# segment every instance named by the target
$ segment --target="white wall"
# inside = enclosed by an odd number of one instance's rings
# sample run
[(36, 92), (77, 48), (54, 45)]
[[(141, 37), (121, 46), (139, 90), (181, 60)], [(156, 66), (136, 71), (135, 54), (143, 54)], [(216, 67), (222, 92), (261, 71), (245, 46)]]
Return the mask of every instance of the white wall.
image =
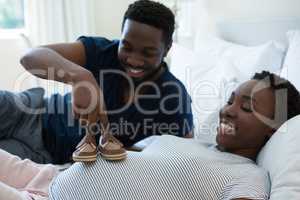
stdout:
[(96, 18), (96, 34), (100, 36), (106, 37), (112, 39), (116, 39), (120, 37), (121, 33), (121, 25), (123, 16), (127, 8), (130, 3), (134, 2), (134, 0), (97, 0), (95, 4), (96, 4), (95, 8)]
[[(129, 5), (130, 4), (134, 2), (136, 0), (98, 0), (95, 2), (96, 24), (96, 33), (97, 35), (106, 37), (112, 39), (116, 39), (120, 37), (121, 33), (121, 27), (123, 16)], [(173, 1), (174, 0), (156, 0), (156, 1), (169, 3)]]
[(221, 0), (223, 1), (217, 0), (204, 0), (209, 13), (214, 17), (218, 19), (224, 18), (229, 19), (227, 18), (249, 19), (265, 17), (300, 17), (300, 0)]
[(266, 20), (271, 20), (287, 18), (300, 18), (300, 0), (191, 0), (194, 5), (190, 12), (192, 12), (193, 19), (189, 21), (192, 23), (192, 27), (197, 27), (192, 31), (194, 31), (193, 35), (185, 40), (179, 38), (180, 44), (186, 47), (193, 49), (196, 46), (194, 46), (196, 38), (200, 38), (204, 35), (216, 33), (216, 26), (217, 22), (224, 21), (240, 21), (238, 22), (247, 21), (255, 21), (263, 19)]
[[(32, 76), (27, 73), (24, 74), (25, 70), (24, 69), (20, 64), (19, 61), (21, 56), (27, 48), (24, 41), (23, 41), (21, 37), (8, 37), (0, 38), (0, 56), (1, 54), (0, 65), (1, 70), (0, 77), (0, 90), (4, 90), (17, 91), (26, 89), (33, 85), (34, 81), (32, 78)], [(23, 81), (24, 80), (18, 89), (15, 87), (17, 83), (16, 82), (17, 80), (21, 80), (21, 77)]]
[[(193, 12), (191, 22), (195, 28), (196, 27), (205, 25), (204, 29), (213, 29), (214, 23), (217, 21), (230, 19), (247, 20), (253, 20), (263, 18), (280, 18), (284, 17), (288, 18), (293, 17), (300, 17), (300, 0), (177, 0), (178, 2), (191, 1), (196, 5), (192, 7), (191, 12)], [(118, 38), (120, 35), (120, 29), (123, 15), (130, 3), (134, 2), (134, 0), (97, 0), (95, 8), (96, 12), (96, 35), (112, 38)], [(193, 39), (181, 37), (180, 41), (187, 44), (187, 46), (191, 46), (192, 40)], [(209, 16), (203, 20), (210, 20), (210, 24), (207, 24), (201, 20), (205, 16)], [(167, 3), (173, 2), (176, 0), (160, 0), (160, 2)]]
[(300, 0), (221, 0), (195, 0), (193, 1), (198, 2), (196, 6), (194, 6), (198, 8), (198, 12), (202, 12), (205, 13), (207, 24), (199, 19), (195, 18), (193, 22), (194, 26), (198, 26), (198, 29), (202, 28), (204, 32), (206, 28), (210, 31), (214, 31), (215, 26), (216, 22), (223, 21), (231, 20), (244, 21), (254, 21), (263, 19), (268, 20), (281, 19), (300, 18)]

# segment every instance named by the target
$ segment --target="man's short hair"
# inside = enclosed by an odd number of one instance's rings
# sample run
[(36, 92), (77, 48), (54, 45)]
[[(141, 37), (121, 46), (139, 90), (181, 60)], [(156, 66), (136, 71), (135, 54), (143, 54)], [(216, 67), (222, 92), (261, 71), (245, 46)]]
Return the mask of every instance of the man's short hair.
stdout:
[(149, 25), (162, 30), (163, 32), (164, 41), (167, 46), (171, 44), (172, 42), (172, 36), (174, 31), (175, 25), (175, 17), (171, 10), (167, 7), (161, 3), (148, 0), (139, 0), (129, 5), (129, 6), (126, 12), (125, 13), (122, 24), (122, 31), (126, 20), (127, 19), (133, 20), (141, 23)]

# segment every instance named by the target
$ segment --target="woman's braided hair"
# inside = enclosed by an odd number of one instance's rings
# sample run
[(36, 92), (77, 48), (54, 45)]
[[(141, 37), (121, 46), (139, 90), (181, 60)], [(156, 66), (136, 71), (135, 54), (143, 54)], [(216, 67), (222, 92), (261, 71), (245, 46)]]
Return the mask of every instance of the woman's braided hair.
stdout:
[(274, 91), (284, 89), (288, 90), (287, 91), (287, 119), (293, 118), (295, 116), (299, 114), (300, 114), (300, 95), (298, 91), (291, 82), (273, 73), (271, 73), (267, 71), (262, 71), (261, 73), (257, 73), (251, 78), (254, 80), (262, 80), (269, 81), (270, 85), (270, 86)]

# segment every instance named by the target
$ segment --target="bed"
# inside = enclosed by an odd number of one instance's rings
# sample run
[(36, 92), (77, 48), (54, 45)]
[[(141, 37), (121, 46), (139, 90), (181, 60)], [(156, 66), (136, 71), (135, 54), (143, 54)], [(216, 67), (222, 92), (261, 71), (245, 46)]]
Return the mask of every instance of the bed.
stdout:
[[(222, 105), (228, 94), (220, 95), (224, 88), (214, 87), (205, 87), (200, 90), (202, 100), (198, 100), (193, 84), (203, 77), (210, 80), (218, 80), (226, 84), (227, 89), (232, 89), (243, 80), (247, 80), (252, 72), (266, 68), (261, 68), (263, 64), (270, 65), (269, 69), (275, 73), (282, 74), (283, 69), (282, 67), (289, 57), (289, 52), (292, 47), (292, 43), (291, 36), (299, 35), (299, 45), (294, 45), (298, 50), (298, 55), (300, 55), (300, 31), (291, 31), (287, 34), (289, 30), (300, 30), (300, 19), (283, 19), (274, 19), (254, 21), (221, 21), (217, 22), (217, 38), (210, 36), (198, 43), (203, 46), (195, 50), (187, 49), (177, 44), (174, 45), (171, 54), (171, 71), (182, 80), (191, 94), (193, 101), (193, 105), (195, 120), (195, 140), (206, 140), (210, 143), (216, 136), (206, 131), (205, 126), (216, 128), (211, 123), (219, 124), (216, 111), (219, 107), (213, 107), (209, 110), (197, 109), (197, 104), (208, 106), (209, 105)], [(300, 115), (286, 122), (275, 134), (268, 142), (259, 154), (257, 161), (258, 165), (268, 171), (271, 185), (270, 192), (270, 200), (295, 199), (299, 199), (300, 195), (300, 182), (298, 178), (300, 174), (300, 134), (297, 133), (300, 128)], [(87, 168), (91, 168), (84, 173), (102, 173), (96, 168), (77, 164), (63, 173), (63, 177), (55, 180), (51, 186), (50, 195), (51, 199), (58, 199), (63, 196), (68, 196), (74, 198), (70, 192), (79, 193), (73, 188), (68, 188), (68, 177), (80, 176), (80, 172)], [(195, 179), (197, 168), (193, 168), (192, 176), (187, 176), (190, 174), (183, 174), (184, 179), (180, 179), (180, 172), (175, 170), (178, 175), (177, 179), (185, 181), (189, 180), (193, 182), (193, 187), (181, 189), (181, 194), (169, 190), (165, 193), (161, 194), (160, 199), (169, 199), (174, 195), (179, 199), (197, 199), (197, 179)], [(182, 70), (183, 63), (190, 70), (196, 70), (188, 76), (181, 76), (187, 72)], [(205, 59), (210, 58), (214, 58), (214, 63), (198, 61), (201, 56), (206, 56)], [(129, 152), (129, 162), (132, 158), (142, 155), (134, 152)], [(180, 185), (173, 185), (168, 180), (169, 188), (180, 188)], [(141, 147), (148, 144), (144, 141), (136, 145)], [(236, 54), (243, 58), (237, 61), (235, 60)], [(245, 69), (239, 69), (240, 65), (249, 67)], [(162, 159), (160, 165), (168, 165)], [(109, 198), (115, 198), (112, 194), (107, 194)], [(141, 193), (136, 196), (140, 197), (147, 194)], [(84, 191), (94, 192), (90, 188)], [(189, 189), (193, 189), (193, 193), (189, 193)], [(288, 79), (293, 78), (288, 75)], [(197, 116), (201, 116), (199, 121)], [(155, 176), (158, 174), (153, 174), (150, 176)], [(294, 82), (295, 86), (299, 83)], [(88, 197), (92, 196), (89, 192)], [(246, 71), (248, 74), (242, 74)], [(56, 192), (60, 189), (60, 193)], [(80, 199), (84, 199), (82, 195)]]

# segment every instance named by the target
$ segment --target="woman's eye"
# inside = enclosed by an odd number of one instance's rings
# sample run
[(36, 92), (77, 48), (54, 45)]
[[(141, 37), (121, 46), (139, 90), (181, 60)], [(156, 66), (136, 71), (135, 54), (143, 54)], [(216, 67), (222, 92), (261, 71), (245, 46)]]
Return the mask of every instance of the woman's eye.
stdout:
[(247, 104), (242, 105), (241, 108), (243, 111), (251, 113), (252, 111), (251, 105), (247, 103)]
[(230, 100), (228, 100), (227, 103), (228, 105), (232, 105), (234, 103)]
[(228, 99), (227, 103), (228, 105), (232, 105), (233, 103), (234, 97), (232, 96)]
[(251, 113), (252, 111), (252, 110), (248, 108), (242, 107), (242, 109), (243, 111)]

